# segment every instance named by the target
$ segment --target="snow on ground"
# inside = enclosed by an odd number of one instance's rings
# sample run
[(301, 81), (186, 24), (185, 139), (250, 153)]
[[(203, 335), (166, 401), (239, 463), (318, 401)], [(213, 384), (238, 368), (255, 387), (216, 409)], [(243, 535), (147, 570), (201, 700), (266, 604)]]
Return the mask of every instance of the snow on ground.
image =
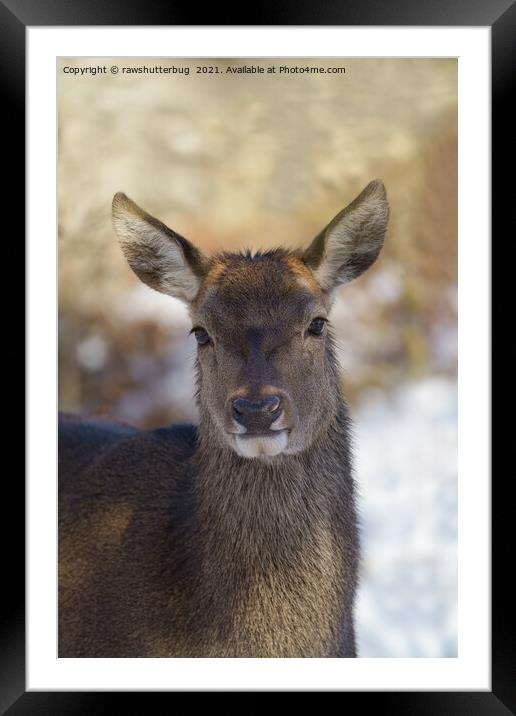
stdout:
[(457, 655), (457, 390), (455, 381), (440, 377), (431, 377), (402, 387), (392, 394), (371, 391), (354, 411), (355, 476), (359, 485), (363, 559), (361, 583), (356, 612), (358, 651), (360, 657), (453, 657)]

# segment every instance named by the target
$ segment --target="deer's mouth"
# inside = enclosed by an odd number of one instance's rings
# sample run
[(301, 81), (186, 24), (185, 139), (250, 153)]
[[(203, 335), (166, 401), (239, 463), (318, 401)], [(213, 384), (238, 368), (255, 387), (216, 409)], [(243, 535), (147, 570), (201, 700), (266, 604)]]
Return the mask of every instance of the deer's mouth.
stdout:
[(233, 440), (236, 451), (240, 456), (248, 458), (270, 457), (278, 455), (284, 452), (288, 444), (288, 436), (289, 430), (283, 428), (282, 430), (253, 433), (248, 432), (243, 434), (234, 435)]

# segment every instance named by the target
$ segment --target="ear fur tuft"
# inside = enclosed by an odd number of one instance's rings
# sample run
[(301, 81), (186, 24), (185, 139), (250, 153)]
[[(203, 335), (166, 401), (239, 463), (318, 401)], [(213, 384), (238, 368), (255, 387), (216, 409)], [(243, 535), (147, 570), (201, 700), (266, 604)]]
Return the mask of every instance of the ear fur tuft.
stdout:
[(112, 207), (113, 227), (123, 252), (132, 270), (145, 284), (158, 291), (179, 298), (188, 304), (196, 298), (203, 277), (207, 269), (207, 259), (194, 245), (146, 212), (122, 192), (117, 192), (113, 198)]
[(347, 283), (360, 275), (374, 263), (383, 245), (389, 216), (389, 207), (385, 187), (381, 180), (373, 180), (365, 188), (347, 207), (341, 211), (313, 241), (303, 254), (303, 260), (312, 270), (323, 291), (331, 291), (340, 285)]

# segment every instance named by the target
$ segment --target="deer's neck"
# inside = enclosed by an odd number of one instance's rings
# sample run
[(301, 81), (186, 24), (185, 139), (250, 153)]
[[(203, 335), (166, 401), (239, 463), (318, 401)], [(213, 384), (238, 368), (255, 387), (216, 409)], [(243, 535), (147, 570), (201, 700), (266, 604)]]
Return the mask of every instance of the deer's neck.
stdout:
[[(229, 630), (233, 652), (244, 656), (248, 647), (255, 656), (262, 648), (268, 655), (314, 655), (314, 643), (318, 644), (316, 654), (329, 655), (339, 639), (336, 630), (354, 575), (357, 549), (352, 477), (350, 473), (347, 412), (343, 400), (327, 429), (308, 450), (298, 455), (282, 456), (266, 461), (239, 457), (234, 451), (208, 439), (201, 422), (195, 525), (196, 561), (202, 586), (202, 603), (195, 611), (209, 615), (218, 628)], [(286, 640), (277, 648), (270, 645), (275, 633), (284, 633)], [(222, 613), (226, 616), (222, 626), (216, 621)]]
[(201, 421), (198, 460), (199, 469), (198, 484), (198, 505), (203, 514), (210, 515), (222, 523), (241, 528), (250, 525), (254, 533), (273, 529), (277, 533), (299, 521), (302, 515), (309, 512), (331, 511), (334, 499), (351, 485), (347, 410), (343, 399), (325, 431), (302, 453), (268, 458), (243, 458), (228, 446), (212, 438), (214, 428), (210, 425), (207, 430), (204, 421), (209, 420), (205, 415)]

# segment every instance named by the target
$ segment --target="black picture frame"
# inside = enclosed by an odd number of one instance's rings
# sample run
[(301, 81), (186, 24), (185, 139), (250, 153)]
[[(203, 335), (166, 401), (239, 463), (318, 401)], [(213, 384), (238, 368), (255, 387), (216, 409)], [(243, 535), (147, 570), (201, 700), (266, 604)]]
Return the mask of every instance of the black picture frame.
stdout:
[[(7, 204), (10, 215), (17, 215), (16, 234), (21, 237), (25, 190), (25, 48), (26, 28), (34, 26), (175, 25), (248, 25), (473, 26), (490, 26), (492, 46), (492, 235), (498, 237), (505, 252), (514, 253), (514, 225), (510, 236), (502, 237), (505, 209), (514, 203), (513, 182), (506, 180), (514, 166), (514, 115), (508, 111), (511, 82), (516, 66), (516, 5), (514, 0), (493, 0), (483, 3), (473, 0), (429, 0), (417, 3), (412, 0), (347, 0), (339, 5), (331, 0), (320, 0), (316, 3), (301, 2), (255, 3), (246, 6), (247, 16), (238, 15), (224, 7), (198, 7), (145, 0), (0, 0), (0, 81), (3, 91), (4, 142), (15, 148), (16, 161), (10, 160)], [(378, 710), (381, 714), (471, 714), (501, 716), (516, 712), (516, 641), (514, 635), (514, 590), (509, 587), (512, 523), (510, 519), (512, 475), (503, 474), (492, 480), (492, 690), (464, 692), (341, 692), (348, 707), (360, 697), (360, 706)], [(1, 666), (0, 712), (13, 716), (47, 714), (97, 714), (120, 707), (119, 697), (129, 695), (133, 709), (142, 701), (140, 693), (25, 692), (25, 584), (24, 479), (12, 469), (4, 483), (4, 508), (16, 519), (2, 522), (4, 547), (13, 559), (3, 591), (5, 603), (0, 631)], [(507, 312), (506, 282), (497, 282), (492, 287), (493, 331)], [(513, 359), (505, 348), (493, 353), (493, 376), (511, 375)], [(512, 444), (507, 433), (509, 420), (492, 435), (493, 456), (503, 446)], [(155, 699), (158, 694), (144, 692)]]

